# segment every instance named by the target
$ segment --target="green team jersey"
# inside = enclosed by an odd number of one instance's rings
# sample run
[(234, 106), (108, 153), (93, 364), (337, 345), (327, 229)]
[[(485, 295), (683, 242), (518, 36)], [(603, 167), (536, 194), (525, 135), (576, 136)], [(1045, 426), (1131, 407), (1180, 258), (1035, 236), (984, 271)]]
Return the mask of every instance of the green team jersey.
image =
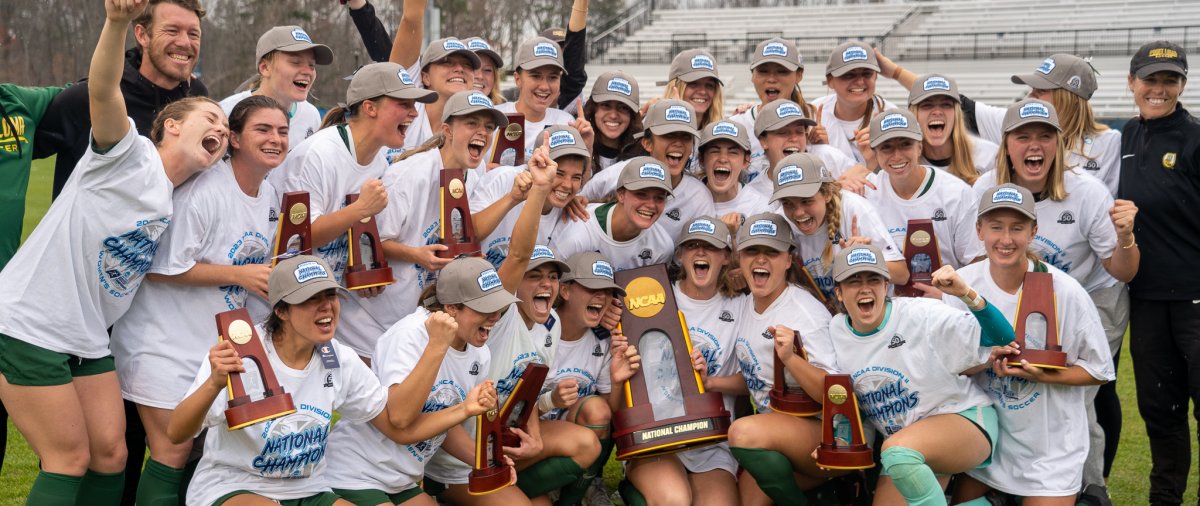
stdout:
[(6, 265), (17, 249), (21, 236), (26, 196), (33, 153), (32, 143), (36, 128), (51, 101), (64, 88), (56, 87), (32, 88), (0, 83), (0, 270)]

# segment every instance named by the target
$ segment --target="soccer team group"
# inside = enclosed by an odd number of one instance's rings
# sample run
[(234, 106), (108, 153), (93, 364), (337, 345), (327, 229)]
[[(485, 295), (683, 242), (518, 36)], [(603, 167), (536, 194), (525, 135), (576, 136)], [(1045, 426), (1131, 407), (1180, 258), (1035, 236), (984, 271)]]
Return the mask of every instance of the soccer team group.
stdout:
[[(792, 42), (778, 37), (759, 42), (749, 61), (758, 104), (726, 105), (716, 60), (702, 48), (674, 56), (663, 97), (641, 96), (637, 79), (620, 70), (604, 73), (585, 91), (586, 0), (574, 0), (568, 27), (525, 40), (508, 62), (483, 39), (442, 38), (422, 47), (425, 0), (406, 0), (394, 42), (365, 0), (349, 0), (350, 14), (374, 60), (350, 77), (343, 104), (322, 116), (307, 98), (318, 71), (336, 55), (297, 26), (276, 26), (257, 39), (257, 74), (246, 90), (216, 102), (191, 74), (199, 54), (204, 11), (197, 0), (104, 0), (106, 16), (86, 80), (64, 89), (0, 85), (4, 129), (17, 144), (0, 152), (0, 164), (26, 170), (31, 158), (57, 154), (56, 199), (0, 276), (0, 401), (41, 462), (29, 505), (106, 504), (607, 504), (609, 493), (599, 476), (613, 449), (613, 419), (629, 406), (626, 383), (637, 374), (655, 379), (693, 376), (671, 366), (671, 347), (641, 346), (617, 325), (646, 302), (627, 298), (615, 272), (669, 263), (670, 291), (686, 322), (692, 369), (705, 390), (720, 393), (733, 420), (725, 442), (624, 461), (619, 493), (627, 504), (1011, 504), (1042, 505), (1107, 504), (1106, 482), (1119, 439), (1122, 412), (1113, 384), (1123, 334), (1130, 329), (1139, 404), (1151, 441), (1150, 503), (1180, 504), (1190, 463), (1187, 402), (1200, 391), (1192, 360), (1200, 350), (1200, 221), (1191, 205), (1200, 195), (1200, 125), (1178, 102), (1188, 71), (1185, 49), (1166, 40), (1147, 43), (1131, 58), (1128, 85), (1139, 113), (1119, 132), (1096, 122), (1089, 101), (1098, 83), (1087, 59), (1053, 54), (1012, 80), (1029, 88), (1028, 97), (1005, 108), (962, 96), (951, 75), (916, 75), (861, 41), (848, 41), (824, 56), (829, 94), (809, 102), (800, 93), (805, 61)], [(776, 381), (824, 400), (826, 374), (849, 374), (864, 431), (838, 426), (841, 437), (874, 445), (875, 467), (865, 472), (817, 462), (823, 420), (773, 409)], [(549, 367), (543, 388), (528, 400), (537, 410), (503, 447), (509, 485), (480, 496), (469, 485), (472, 468), (488, 462), (476, 444), (477, 423), (504, 406), (530, 363)], [(244, 384), (254, 399), (280, 393), (254, 370), (272, 371), (295, 411), (280, 417), (234, 422), (233, 384)], [(275, 255), (279, 229), (308, 222), (310, 254)], [(360, 282), (348, 275), (373, 253), (386, 257), (395, 282)], [(910, 90), (905, 106), (875, 95), (877, 79), (894, 79)], [(255, 325), (214, 327), (214, 314), (245, 308)], [(126, 425), (143, 427), (148, 461), (127, 447)], [(263, 344), (261, 362), (246, 361), (234, 348), (257, 335)], [(469, 213), (445, 220), (443, 205), (457, 197), (469, 202)], [(654, 396), (656, 412), (683, 409), (669, 390)], [(480, 253), (455, 256), (450, 248), (461, 238), (478, 242)], [(499, 85), (503, 68), (512, 68), (516, 86), (507, 100)], [(348, 231), (366, 222), (378, 227), (378, 243)], [(1043, 301), (1041, 327), (1023, 318), (1035, 299)], [(280, 206), (287, 192), (307, 192), (305, 207)], [(136, 487), (125, 487), (127, 466), (141, 472)], [(524, 146), (496, 146), (523, 131)], [(123, 47), (131, 26), (138, 47)]]

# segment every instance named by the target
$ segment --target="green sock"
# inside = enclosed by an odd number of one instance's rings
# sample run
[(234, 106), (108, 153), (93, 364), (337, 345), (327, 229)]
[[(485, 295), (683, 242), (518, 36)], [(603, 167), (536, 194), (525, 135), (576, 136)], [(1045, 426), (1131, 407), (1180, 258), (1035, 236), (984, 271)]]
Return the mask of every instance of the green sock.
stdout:
[(40, 471), (35, 478), (25, 504), (29, 506), (71, 506), (75, 505), (82, 477)]
[(568, 457), (549, 457), (518, 473), (517, 486), (530, 498), (538, 497), (577, 481), (586, 471)]
[(777, 505), (794, 505), (801, 506), (808, 502), (803, 492), (796, 483), (791, 463), (783, 454), (777, 451), (757, 448), (745, 448), (731, 447), (731, 452), (740, 465), (755, 479), (760, 489)]
[(988, 500), (986, 496), (981, 496), (981, 497), (967, 501), (955, 504), (955, 506), (990, 506), (993, 504)]
[(626, 506), (648, 506), (645, 498), (629, 479), (624, 479), (618, 483), (618, 490)]
[(881, 454), (881, 461), (883, 469), (891, 478), (894, 484), (910, 506), (945, 505), (945, 496), (935, 475), (925, 462), (925, 457), (919, 452), (909, 448), (896, 446), (884, 450)]
[(113, 473), (99, 473), (89, 469), (82, 479), (78, 489), (78, 503), (101, 506), (120, 506), (124, 485), (124, 471)]
[(588, 467), (580, 478), (573, 483), (571, 483), (562, 488), (560, 498), (555, 504), (558, 506), (572, 506), (580, 503), (585, 495), (594, 478), (600, 474), (608, 460), (613, 447), (613, 440), (609, 437), (600, 438), (601, 448), (600, 453), (596, 460)]
[(176, 506), (179, 502), (179, 495), (180, 482), (184, 474), (184, 470), (170, 467), (150, 458), (146, 463), (136, 492), (136, 504), (140, 506)]

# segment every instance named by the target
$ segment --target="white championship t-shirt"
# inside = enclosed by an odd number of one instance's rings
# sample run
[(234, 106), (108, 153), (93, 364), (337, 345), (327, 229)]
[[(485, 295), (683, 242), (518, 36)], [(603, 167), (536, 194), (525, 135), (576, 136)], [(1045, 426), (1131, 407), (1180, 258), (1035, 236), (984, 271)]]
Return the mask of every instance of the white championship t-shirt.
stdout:
[[(550, 370), (542, 389), (542, 393), (551, 392), (559, 382), (569, 378), (576, 379), (579, 399), (589, 395), (609, 394), (612, 386), (610, 372), (611, 357), (609, 352), (611, 344), (611, 339), (598, 339), (591, 329), (587, 329), (579, 339), (570, 341), (559, 338), (555, 354), (550, 363)], [(542, 418), (551, 420), (562, 419), (569, 409), (556, 408), (545, 414)]]
[[(742, 307), (744, 295), (731, 298), (718, 294), (707, 300), (698, 300), (690, 298), (680, 290), (677, 281), (674, 286), (675, 299), (679, 310), (683, 313), (694, 350), (699, 350), (707, 364), (707, 375), (712, 376), (726, 376), (734, 374), (739, 370), (734, 352), (739, 320), (742, 315), (738, 313)], [(735, 395), (723, 394), (723, 400), (728, 411), (733, 415)]]
[[(1079, 491), (1089, 443), (1085, 387), (1036, 383), (1015, 377), (999, 378), (989, 369), (974, 375), (975, 382), (990, 396), (998, 414), (1000, 430), (992, 462), (988, 468), (967, 471), (971, 476), (998, 490), (1024, 496), (1054, 496), (1073, 495)], [(1094, 378), (1109, 381), (1116, 379), (1110, 350), (1094, 303), (1078, 282), (1057, 269), (1049, 267), (1053, 278), (1060, 342), (1070, 365), (1081, 367)], [(960, 276), (1014, 325), (1018, 308), (1019, 294), (1007, 294), (995, 284), (988, 270), (988, 260), (959, 269)], [(962, 307), (961, 301), (946, 297), (950, 304)], [(1032, 344), (1043, 349), (1045, 344)]]
[[(214, 314), (246, 307), (249, 298), (258, 299), (264, 309), (268, 303), (237, 285), (215, 286), (193, 286), (147, 280), (134, 298), (130, 310), (112, 326), (111, 345), (123, 397), (136, 403), (163, 409), (174, 409), (183, 398), (209, 348), (217, 342), (218, 331), (214, 324)], [(212, 167), (181, 185), (174, 193), (174, 220), (163, 236), (149, 272), (166, 275), (182, 275), (199, 263), (225, 266), (270, 263), (279, 213), (279, 201), (275, 190), (264, 180), (255, 198), (241, 191), (228, 161), (220, 161)]]
[[(735, 351), (737, 363), (758, 412), (769, 412), (769, 393), (774, 385), (774, 336), (767, 331), (770, 326), (784, 325), (800, 333), (802, 345), (812, 366), (831, 371), (835, 352), (829, 339), (828, 322), (830, 316), (828, 311), (816, 298), (800, 287), (789, 285), (761, 314), (755, 310), (753, 298), (748, 296), (738, 299), (741, 303), (740, 311), (735, 313), (738, 324)], [(785, 379), (790, 386), (798, 385), (791, 374), (785, 371)]]
[[(663, 218), (628, 241), (616, 241), (604, 230), (611, 229), (611, 216), (615, 211), (615, 204), (594, 204), (588, 206), (589, 220), (581, 222), (571, 222), (561, 229), (551, 245), (562, 258), (569, 258), (578, 252), (595, 251), (600, 253), (611, 262), (615, 269), (622, 270), (667, 262), (674, 254), (674, 240), (660, 224)], [(603, 229), (600, 223), (601, 219), (606, 221)]]
[[(972, 148), (972, 158), (973, 164), (978, 173), (981, 174), (994, 170), (996, 165), (996, 159), (998, 151), (998, 145), (990, 141), (974, 136), (970, 136), (970, 140)], [(922, 155), (921, 164), (929, 166), (945, 171), (949, 170), (948, 159), (946, 164), (934, 163)]]
[[(704, 183), (685, 172), (678, 185), (673, 188), (672, 195), (668, 196), (663, 214), (655, 225), (662, 225), (670, 237), (674, 238), (679, 236), (684, 225), (699, 216), (711, 216), (716, 212), (711, 195)], [(625, 160), (617, 163), (592, 177), (578, 194), (587, 198), (589, 202), (597, 203), (610, 198), (615, 201), (615, 193), (621, 172), (629, 161)]]
[[(902, 252), (892, 239), (873, 205), (861, 196), (843, 190), (840, 195), (842, 203), (842, 213), (839, 229), (840, 236), (848, 240), (852, 235), (855, 216), (860, 235), (870, 238), (871, 242), (883, 252), (885, 261), (900, 261), (904, 259)], [(796, 252), (817, 285), (827, 297), (832, 297), (834, 286), (831, 273), (832, 264), (824, 265), (822, 261), (822, 254), (829, 239), (827, 228), (823, 223), (812, 236), (801, 233), (788, 217), (787, 221), (793, 232), (793, 241), (796, 246)], [(835, 240), (831, 249), (834, 256), (841, 248)], [(786, 216), (781, 207), (777, 212)]]
[[(235, 431), (228, 431), (224, 411), (228, 408), (227, 395), (219, 395), (205, 414), (203, 426), (208, 428), (203, 455), (187, 492), (187, 504), (212, 504), (219, 498), (234, 491), (243, 490), (275, 500), (299, 499), (327, 491), (338, 481), (330, 481), (325, 473), (339, 467), (325, 463), (347, 449), (329, 439), (334, 411), (341, 415), (335, 435), (348, 425), (367, 422), (382, 413), (386, 405), (386, 393), (377, 379), (351, 349), (335, 341), (318, 346), (331, 346), (337, 357), (338, 368), (327, 368), (316, 349), (305, 369), (299, 370), (288, 367), (277, 356), (273, 343), (260, 326), (258, 330), (269, 360), (281, 387), (292, 397), (296, 412), (277, 419), (254, 424)], [(210, 379), (210, 364), (204, 360), (189, 391), (189, 395)], [(262, 387), (253, 376), (254, 385), (247, 384), (247, 390), (255, 398), (261, 397)]]
[(875, 206), (894, 243), (903, 250), (905, 244), (909, 220), (927, 219), (932, 221), (934, 237), (937, 243), (941, 264), (959, 268), (984, 255), (983, 245), (978, 239), (975, 227), (978, 199), (967, 184), (953, 175), (925, 166), (926, 178), (919, 190), (912, 198), (905, 200), (895, 193), (886, 170), (870, 176), (877, 189), (866, 188), (866, 199)]
[[(1117, 282), (1103, 266), (1103, 259), (1111, 257), (1117, 245), (1116, 231), (1107, 212), (1115, 205), (1113, 199), (1101, 182), (1077, 169), (1064, 171), (1064, 182), (1068, 197), (1062, 201), (1042, 200), (1036, 202), (1037, 224), (1037, 235), (1029, 246), (1043, 261), (1069, 274), (1083, 285), (1089, 293), (1099, 289), (1114, 286)], [(990, 188), (996, 185), (994, 172), (982, 176), (973, 187), (976, 202)]]
[[(567, 125), (577, 119), (570, 114), (557, 108), (547, 108), (542, 121), (535, 122), (526, 117), (524, 124), (525, 158), (527, 160), (532, 156), (536, 140), (545, 128), (556, 125)], [(506, 114), (517, 113), (516, 102), (506, 102), (495, 106), (496, 110)], [(502, 134), (504, 129), (499, 128), (494, 136)], [(495, 136), (491, 145), (495, 146)]]
[[(526, 166), (504, 166), (488, 171), (471, 195), (470, 204), (473, 213), (478, 213), (500, 200), (512, 190), (513, 183), (518, 174), (526, 170)], [(481, 241), (484, 259), (488, 260), (495, 268), (499, 268), (507, 256), (517, 220), (526, 202), (521, 202), (511, 209), (488, 236)], [(550, 211), (542, 215), (539, 222), (536, 244), (551, 244), (557, 231), (568, 225), (562, 221), (562, 209), (551, 206)]]
[(937, 300), (903, 297), (891, 299), (880, 328), (868, 335), (860, 335), (852, 329), (847, 315), (841, 312), (829, 322), (830, 338), (836, 351), (832, 371), (852, 375), (862, 417), (886, 437), (926, 417), (963, 411), (973, 407), (987, 406), (990, 402), (982, 388), (960, 372), (986, 362), (991, 349), (979, 346), (981, 331), (979, 323), (970, 312), (954, 309)]
[[(822, 108), (819, 122), (826, 129), (830, 145), (851, 158), (857, 163), (865, 163), (864, 158), (858, 148), (856, 137), (858, 130), (862, 129), (862, 117), (847, 121), (836, 117), (835, 108), (837, 101), (837, 94), (830, 94), (816, 99), (811, 102), (814, 108)], [(875, 115), (899, 106), (877, 95), (872, 99), (874, 103), (870, 114)]]
[(172, 221), (172, 183), (166, 175), (158, 151), (149, 139), (139, 136), (131, 118), (126, 135), (103, 155), (89, 146), (64, 188), (30, 236), (0, 274), (0, 334), (49, 350), (91, 359), (101, 358), (110, 354), (108, 328), (127, 311), (156, 253), (161, 235)]
[(752, 189), (748, 188), (748, 185), (742, 185), (739, 189), (737, 195), (731, 200), (724, 202), (714, 202), (715, 217), (722, 218), (731, 213), (737, 213), (744, 219), (749, 216), (769, 211), (770, 207), (768, 202), (769, 196), (763, 195)]
[[(304, 140), (311, 136), (319, 130), (322, 118), (318, 109), (307, 101), (293, 103), (288, 112), (288, 127), (289, 151), (295, 148)], [(251, 91), (247, 90), (228, 97), (220, 101), (219, 105), (228, 116), (238, 103), (251, 95)]]

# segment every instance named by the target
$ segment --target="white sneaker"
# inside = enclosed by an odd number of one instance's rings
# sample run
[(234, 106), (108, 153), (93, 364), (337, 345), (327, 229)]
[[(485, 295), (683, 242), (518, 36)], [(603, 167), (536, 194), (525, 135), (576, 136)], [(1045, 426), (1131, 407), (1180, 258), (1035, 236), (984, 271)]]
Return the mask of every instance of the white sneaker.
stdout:
[(610, 493), (601, 477), (596, 477), (589, 488), (582, 502), (583, 506), (615, 506), (613, 501), (610, 497)]

